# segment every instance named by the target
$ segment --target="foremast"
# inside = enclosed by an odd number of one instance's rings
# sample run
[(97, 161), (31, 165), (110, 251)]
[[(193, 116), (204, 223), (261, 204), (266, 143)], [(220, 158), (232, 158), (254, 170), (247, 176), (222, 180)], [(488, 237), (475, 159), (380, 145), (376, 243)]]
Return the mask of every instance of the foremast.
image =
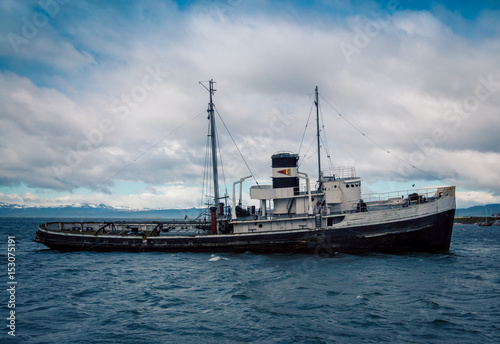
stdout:
[(218, 234), (219, 231), (217, 221), (219, 217), (223, 215), (223, 207), (220, 202), (218, 174), (217, 144), (217, 140), (213, 96), (216, 90), (214, 86), (215, 82), (211, 78), (208, 82), (209, 86), (208, 88), (201, 82), (199, 83), (209, 91), (209, 102), (207, 111), (210, 128), (208, 136), (210, 137), (211, 157), (212, 163), (213, 189), (214, 194), (213, 199), (213, 203), (210, 208), (211, 220), (211, 228), (212, 234)]
[(219, 194), (218, 175), (217, 152), (217, 141), (215, 124), (214, 107), (213, 100), (212, 98), (215, 91), (213, 78), (209, 82), (209, 87), (210, 101), (208, 105), (208, 115), (210, 122), (210, 134), (211, 142), (212, 164), (213, 174), (214, 196), (214, 206), (218, 208), (220, 199)]
[(217, 147), (217, 141), (215, 120), (214, 111), (213, 96), (216, 90), (214, 87), (215, 82), (211, 79), (208, 81), (209, 85), (208, 89), (203, 82), (199, 82), (203, 87), (209, 91), (209, 102), (207, 111), (210, 129), (210, 133), (208, 135), (210, 138), (211, 153), (212, 167), (213, 182), (214, 192), (214, 201), (213, 206), (218, 208), (220, 199), (219, 193), (218, 172)]

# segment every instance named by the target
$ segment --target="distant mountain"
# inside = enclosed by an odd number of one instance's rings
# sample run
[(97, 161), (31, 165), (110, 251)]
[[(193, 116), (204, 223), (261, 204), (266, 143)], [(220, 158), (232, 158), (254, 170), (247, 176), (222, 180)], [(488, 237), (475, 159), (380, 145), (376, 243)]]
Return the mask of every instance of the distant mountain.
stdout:
[(468, 216), (479, 217), (491, 216), (500, 213), (500, 204), (488, 204), (484, 206), (475, 206), (464, 209), (457, 209), (456, 212), (456, 217), (464, 217)]
[[(197, 217), (203, 210), (195, 208), (185, 209), (148, 209), (140, 210), (116, 208), (103, 204), (83, 204), (79, 206), (47, 207), (29, 207), (15, 204), (11, 204), (0, 202), (0, 217), (34, 217), (79, 218), (161, 218), (165, 219), (182, 218), (186, 216), (192, 219)], [(465, 217), (469, 216), (478, 217), (491, 216), (500, 213), (500, 204), (489, 204), (485, 206), (477, 206), (456, 210), (456, 217)]]
[(83, 204), (79, 206), (47, 207), (30, 207), (14, 204), (8, 204), (0, 201), (0, 217), (52, 217), (63, 218), (160, 218), (164, 219), (183, 218), (187, 217), (192, 219), (197, 217), (203, 210), (195, 208), (185, 209), (149, 209), (139, 210), (115, 208), (104, 204)]

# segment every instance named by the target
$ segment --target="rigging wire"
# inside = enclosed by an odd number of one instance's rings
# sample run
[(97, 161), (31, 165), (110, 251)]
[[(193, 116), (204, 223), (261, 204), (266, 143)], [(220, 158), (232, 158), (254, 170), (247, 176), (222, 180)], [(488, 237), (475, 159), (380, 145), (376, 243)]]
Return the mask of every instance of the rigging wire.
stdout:
[(303, 159), (301, 159), (298, 166), (296, 167), (300, 167), (302, 163), (302, 162), (306, 160), (306, 158), (308, 159), (309, 159), (314, 155), (316, 154), (314, 153), (308, 158), (307, 157), (307, 155), (309, 151), (315, 142), (316, 141), (316, 137), (313, 137), (313, 138), (310, 144), (308, 149), (307, 149), (306, 153), (304, 153)]
[[(103, 187), (107, 183), (132, 165), (143, 156), (152, 149), (158, 145), (164, 140), (178, 130), (183, 127), (190, 123), (199, 117), (203, 114), (203, 111), (177, 127), (165, 135), (160, 139), (144, 151), (138, 155), (135, 159), (120, 169), (108, 178), (103, 182), (99, 184), (89, 192), (76, 201), (70, 205), (70, 207), (75, 205), (79, 203), (97, 190)], [(57, 217), (65, 211), (65, 208), (59, 212), (56, 216)]]
[(228, 196), (227, 191), (227, 183), (226, 181), (224, 168), (222, 156), (220, 145), (220, 141), (219, 138), (218, 133), (216, 130), (217, 144), (219, 155), (219, 159), (222, 173), (222, 177), (224, 182), (225, 193), (225, 197), (227, 197)]
[(245, 159), (240, 150), (233, 137), (221, 116), (216, 106), (214, 104), (214, 107), (218, 115), (226, 130), (242, 159), (257, 185), (260, 189), (260, 186), (258, 182), (255, 177), (254, 173), (253, 173)]
[(351, 122), (348, 120), (320, 94), (320, 97), (345, 121), (352, 127), (361, 134), (367, 139), (380, 148), (400, 161), (409, 166), (423, 173), (436, 180), (438, 180), (448, 185), (448, 183), (437, 177), (417, 167), (410, 162), (407, 161), (392, 153), (387, 149), (368, 136), (359, 129)]
[[(322, 146), (325, 150), (328, 160), (328, 164), (331, 171), (333, 168), (333, 164), (331, 159), (325, 127), (322, 110), (321, 105), (319, 105), (319, 109), (321, 124), (320, 136), (320, 140), (322, 144)], [(313, 101), (311, 104), (311, 106), (306, 124), (302, 137), (301, 142), (299, 147), (299, 151), (298, 155), (300, 158), (300, 153), (307, 130), (310, 119), (315, 102)], [(302, 163), (306, 158), (309, 159), (314, 155), (307, 157), (307, 155), (315, 141), (315, 137), (312, 141), (303, 157), (300, 161), (298, 167), (300, 167)]]
[[(208, 193), (208, 191), (211, 186), (210, 178), (208, 177), (211, 166), (210, 151), (209, 147), (210, 143), (210, 126), (207, 126), (207, 136), (205, 150), (205, 157), (204, 166), (202, 188), (201, 196), (200, 201), (200, 208), (204, 208), (204, 198), (206, 197), (205, 192), (206, 189)], [(208, 182), (208, 185), (206, 185), (206, 182)]]
[[(333, 170), (333, 164), (331, 158), (331, 156), (329, 150), (328, 142), (325, 127), (321, 105), (319, 102), (318, 107), (319, 105), (319, 111), (321, 122), (321, 126), (323, 134), (324, 135), (320, 135), (320, 140), (323, 144), (324, 149), (328, 159), (328, 163), (330, 170)], [(324, 142), (323, 140), (324, 137)]]
[(308, 126), (312, 111), (314, 104), (314, 100), (311, 104), (310, 112), (309, 113), (304, 130), (300, 144), (298, 152), (298, 156), (300, 157), (300, 153), (301, 149)]
[(325, 144), (326, 139), (326, 135), (323, 136), (325, 136), (325, 140), (324, 142), (323, 137), (320, 136), (320, 140), (323, 145), (324, 148), (327, 155), (329, 168), (331, 170), (333, 170), (333, 164), (331, 160), (331, 158), (327, 144), (327, 143)]

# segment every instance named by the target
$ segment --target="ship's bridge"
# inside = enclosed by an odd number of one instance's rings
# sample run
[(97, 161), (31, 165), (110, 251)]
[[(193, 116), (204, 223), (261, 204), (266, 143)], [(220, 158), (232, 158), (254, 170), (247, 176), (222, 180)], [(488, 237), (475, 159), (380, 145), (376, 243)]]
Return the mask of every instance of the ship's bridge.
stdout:
[(322, 180), (321, 191), (325, 194), (323, 199), (329, 212), (334, 213), (354, 210), (361, 198), (361, 178), (356, 176), (355, 167), (350, 166), (348, 167), (338, 167), (332, 170), (322, 171)]

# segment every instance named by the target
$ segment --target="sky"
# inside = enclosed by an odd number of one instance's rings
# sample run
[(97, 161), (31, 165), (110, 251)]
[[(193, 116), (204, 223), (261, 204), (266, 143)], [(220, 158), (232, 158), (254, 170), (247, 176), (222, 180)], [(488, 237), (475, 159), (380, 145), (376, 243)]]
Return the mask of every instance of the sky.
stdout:
[(303, 1), (237, 0), (148, 1), (6, 0), (0, 2), (0, 202), (30, 206), (54, 206), (93, 203), (133, 209), (199, 207), (203, 202), (202, 195), (214, 194), (203, 186), (206, 156), (208, 91), (198, 83), (214, 79), (221, 159), (221, 193), (231, 195), (233, 182), (250, 174), (247, 163), (255, 179), (244, 182), (244, 198), (249, 201), (247, 190), (253, 183), (270, 184), (272, 154), (280, 150), (300, 153), (300, 170), (317, 180), (317, 162), (314, 150), (315, 121), (311, 113), (315, 86), (319, 88), (322, 129), (323, 167), (356, 166), (356, 173), (363, 178), (363, 193), (392, 191), (436, 185), (457, 185), (457, 208), (500, 202), (500, 25), (500, 3), (496, 1), (352, 1), (330, 0)]

